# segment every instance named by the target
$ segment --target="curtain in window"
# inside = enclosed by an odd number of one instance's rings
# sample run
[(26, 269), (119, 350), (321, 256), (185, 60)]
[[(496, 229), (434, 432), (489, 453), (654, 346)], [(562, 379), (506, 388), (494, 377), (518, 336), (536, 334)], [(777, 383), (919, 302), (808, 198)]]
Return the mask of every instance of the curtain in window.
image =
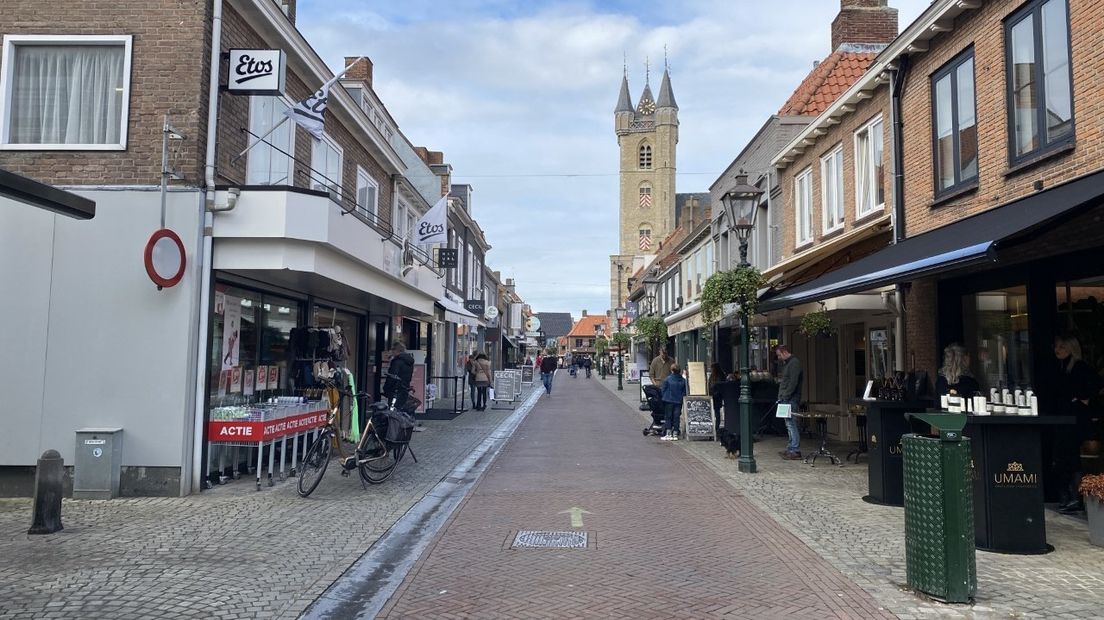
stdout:
[(124, 81), (124, 46), (74, 45), (54, 46), (20, 45), (15, 48), (15, 63), (13, 80), (10, 142), (22, 144), (116, 144), (120, 142)]
[[(283, 153), (292, 153), (292, 142), (295, 122), (286, 122), (266, 137), (264, 142), (258, 144), (249, 150), (247, 165), (247, 183), (258, 185), (292, 185), (292, 159)], [(250, 113), (250, 130), (254, 135), (249, 137), (250, 143), (269, 132), (272, 127), (284, 120), (284, 112), (289, 107), (284, 101), (276, 97), (258, 96), (252, 98)]]

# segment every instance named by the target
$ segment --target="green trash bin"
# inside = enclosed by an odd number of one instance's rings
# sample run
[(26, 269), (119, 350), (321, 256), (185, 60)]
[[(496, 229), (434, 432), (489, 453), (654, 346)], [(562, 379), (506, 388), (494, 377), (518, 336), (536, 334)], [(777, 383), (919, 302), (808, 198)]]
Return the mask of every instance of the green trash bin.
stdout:
[(939, 429), (939, 438), (910, 433), (902, 436), (907, 583), (909, 587), (948, 603), (966, 603), (974, 598), (977, 588), (972, 490), (970, 477), (971, 451), (969, 439), (961, 435), (967, 419), (964, 414), (910, 413), (905, 418), (917, 418)]

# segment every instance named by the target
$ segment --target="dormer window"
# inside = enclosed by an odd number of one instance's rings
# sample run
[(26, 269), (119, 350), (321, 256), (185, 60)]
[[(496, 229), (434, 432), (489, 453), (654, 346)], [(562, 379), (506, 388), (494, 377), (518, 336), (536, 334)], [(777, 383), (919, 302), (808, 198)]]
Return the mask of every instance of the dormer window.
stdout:
[(649, 170), (652, 169), (652, 150), (651, 146), (647, 144), (642, 144), (639, 149), (639, 169)]

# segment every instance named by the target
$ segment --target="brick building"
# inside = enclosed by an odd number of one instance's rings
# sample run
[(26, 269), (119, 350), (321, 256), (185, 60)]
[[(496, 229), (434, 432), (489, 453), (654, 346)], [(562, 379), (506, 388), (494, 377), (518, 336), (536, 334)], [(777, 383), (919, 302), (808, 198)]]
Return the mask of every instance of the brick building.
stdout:
[[(46, 212), (4, 205), (0, 217), (0, 283), (23, 301), (0, 309), (3, 323), (22, 327), (4, 332), (5, 348), (20, 352), (18, 363), (4, 364), (0, 387), (15, 396), (10, 408), (24, 413), (0, 443), (0, 494), (28, 494), (35, 461), (43, 450), (54, 447), (72, 464), (74, 429), (90, 426), (124, 428), (121, 492), (125, 495), (172, 495), (192, 493), (219, 476), (205, 432), (214, 407), (246, 402), (263, 384), (242, 381), (262, 368), (278, 369), (264, 395), (298, 395), (312, 382), (304, 369), (308, 361), (292, 339), (295, 330), (342, 328), (344, 348), (336, 364), (377, 395), (390, 341), (403, 339), (427, 374), (444, 374), (445, 311), (442, 273), (429, 253), (406, 242), (416, 220), (449, 189), (451, 169), (440, 154), (410, 144), (372, 88), (372, 62), (362, 59), (330, 92), (322, 140), (283, 118), (283, 112), (334, 76), (294, 25), (295, 1), (219, 0), (210, 3), (142, 2), (91, 3), (68, 0), (50, 5), (16, 0), (0, 16), (0, 167), (94, 198), (99, 209), (91, 222), (66, 221)], [(287, 74), (281, 93), (240, 95), (222, 91), (235, 69), (224, 56), (233, 49), (281, 49)], [(176, 231), (183, 254), (179, 283), (157, 287), (143, 266), (143, 249), (151, 234), (162, 227)]]

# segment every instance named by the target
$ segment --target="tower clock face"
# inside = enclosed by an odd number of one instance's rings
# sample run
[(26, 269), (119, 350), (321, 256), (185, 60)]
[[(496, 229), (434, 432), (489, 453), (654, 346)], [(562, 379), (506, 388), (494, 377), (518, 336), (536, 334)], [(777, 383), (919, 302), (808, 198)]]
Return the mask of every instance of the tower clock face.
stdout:
[(640, 102), (639, 110), (645, 114), (652, 114), (655, 110), (656, 107), (654, 102), (650, 100), (645, 100)]

